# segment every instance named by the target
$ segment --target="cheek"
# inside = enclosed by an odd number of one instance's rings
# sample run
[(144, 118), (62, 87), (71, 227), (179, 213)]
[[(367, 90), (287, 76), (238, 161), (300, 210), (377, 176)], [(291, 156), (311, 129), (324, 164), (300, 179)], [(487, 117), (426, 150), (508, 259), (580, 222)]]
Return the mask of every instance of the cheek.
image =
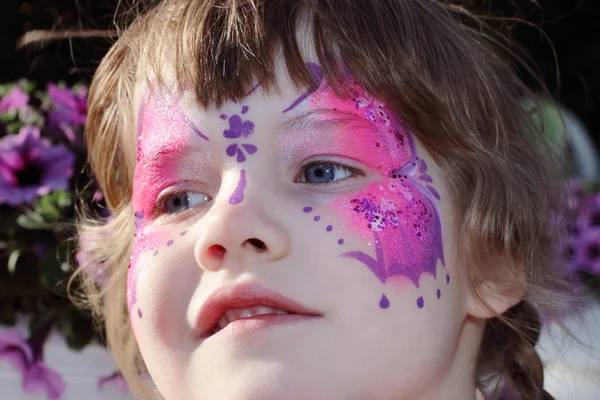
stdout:
[(136, 213), (136, 232), (134, 241), (133, 250), (130, 260), (128, 275), (127, 294), (128, 305), (131, 318), (141, 319), (144, 315), (143, 306), (139, 303), (137, 294), (140, 281), (140, 277), (149, 275), (154, 277), (156, 271), (148, 271), (154, 269), (159, 268), (160, 264), (165, 262), (167, 258), (171, 258), (174, 252), (178, 252), (183, 244), (187, 231), (161, 232), (154, 231), (147, 226), (143, 219), (138, 217), (139, 213)]
[[(444, 258), (441, 238), (442, 234), (441, 220), (434, 199), (426, 187), (411, 176), (404, 176), (394, 179), (385, 178), (381, 182), (372, 184), (363, 191), (339, 198), (333, 205), (334, 212), (344, 221), (347, 232), (351, 235), (360, 237), (370, 248), (366, 252), (359, 249), (351, 249), (340, 255), (369, 269), (382, 284), (386, 284), (390, 279), (399, 277), (410, 281), (416, 288), (420, 288), (420, 282), (422, 274), (429, 274), (436, 278), (438, 261), (444, 266)], [(389, 301), (385, 294), (380, 298), (379, 307), (384, 308), (390, 307)], [(416, 305), (423, 309), (425, 301), (423, 295), (416, 298)], [(431, 298), (440, 298), (441, 290), (437, 289)]]

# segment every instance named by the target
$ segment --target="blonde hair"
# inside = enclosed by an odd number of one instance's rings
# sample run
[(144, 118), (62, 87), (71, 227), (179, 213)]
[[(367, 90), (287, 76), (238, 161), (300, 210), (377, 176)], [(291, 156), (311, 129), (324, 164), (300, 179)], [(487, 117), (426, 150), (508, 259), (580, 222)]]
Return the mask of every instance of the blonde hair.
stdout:
[[(142, 397), (152, 396), (138, 378), (144, 367), (129, 322), (126, 301), (127, 270), (134, 231), (134, 218), (131, 203), (137, 138), (133, 107), (137, 84), (155, 76), (160, 87), (165, 66), (175, 73), (177, 85), (195, 88), (199, 105), (219, 105), (231, 99), (242, 99), (257, 80), (266, 91), (277, 90), (275, 76), (276, 55), (281, 54), (293, 83), (300, 88), (313, 85), (312, 76), (303, 59), (296, 33), (300, 23), (309, 22), (319, 65), (338, 95), (346, 92), (343, 76), (348, 71), (367, 92), (382, 100), (394, 111), (444, 170), (455, 207), (459, 247), (467, 266), (464, 276), (473, 287), (489, 281), (509, 286), (522, 285), (526, 298), (505, 315), (488, 321), (478, 364), (478, 386), (492, 398), (552, 398), (543, 391), (543, 370), (534, 347), (540, 327), (539, 311), (551, 311), (559, 305), (555, 292), (562, 285), (552, 218), (558, 207), (555, 152), (550, 148), (539, 127), (532, 124), (531, 107), (522, 107), (521, 100), (534, 98), (516, 76), (497, 40), (460, 6), (427, 0), (302, 0), (271, 2), (256, 0), (167, 0), (147, 10), (122, 32), (97, 69), (89, 94), (89, 109), (86, 136), (91, 167), (113, 217), (107, 222), (88, 216), (81, 219), (79, 235), (85, 239), (89, 262), (102, 268), (107, 281), (100, 287), (82, 264), (78, 272), (83, 280), (87, 303), (106, 328), (106, 338), (127, 381)], [(525, 273), (526, 283), (517, 279)], [(505, 394), (509, 387), (516, 395)]]

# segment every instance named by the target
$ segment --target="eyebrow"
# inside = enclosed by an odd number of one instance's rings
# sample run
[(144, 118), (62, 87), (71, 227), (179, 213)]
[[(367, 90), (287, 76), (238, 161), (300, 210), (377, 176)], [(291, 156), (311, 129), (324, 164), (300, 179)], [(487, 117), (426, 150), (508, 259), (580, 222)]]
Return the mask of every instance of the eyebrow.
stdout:
[(351, 127), (355, 125), (367, 127), (371, 126), (370, 122), (364, 118), (352, 113), (328, 109), (318, 109), (305, 112), (301, 114), (285, 120), (280, 123), (279, 130), (284, 134), (297, 133), (301, 133), (316, 129), (324, 130), (329, 127), (334, 128), (347, 127), (350, 123)]
[(141, 167), (148, 168), (156, 168), (168, 163), (181, 159), (200, 158), (205, 162), (212, 162), (212, 159), (209, 153), (203, 145), (199, 144), (191, 144), (188, 142), (180, 148), (168, 144), (159, 147), (157, 151), (147, 152), (139, 161)]

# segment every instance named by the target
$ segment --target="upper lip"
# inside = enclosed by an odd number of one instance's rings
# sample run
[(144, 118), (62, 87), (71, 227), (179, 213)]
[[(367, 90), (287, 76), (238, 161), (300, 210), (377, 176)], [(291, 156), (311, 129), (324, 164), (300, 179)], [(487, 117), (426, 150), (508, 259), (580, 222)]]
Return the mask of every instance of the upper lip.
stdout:
[(262, 306), (274, 308), (289, 312), (295, 314), (302, 314), (310, 316), (320, 316), (320, 313), (305, 306), (276, 292), (254, 284), (237, 284), (239, 285), (222, 286), (213, 291), (205, 301), (201, 307), (197, 317), (196, 324), (200, 337), (204, 338), (210, 336), (213, 332), (219, 320), (225, 312), (231, 309), (240, 309), (249, 308), (255, 306)]

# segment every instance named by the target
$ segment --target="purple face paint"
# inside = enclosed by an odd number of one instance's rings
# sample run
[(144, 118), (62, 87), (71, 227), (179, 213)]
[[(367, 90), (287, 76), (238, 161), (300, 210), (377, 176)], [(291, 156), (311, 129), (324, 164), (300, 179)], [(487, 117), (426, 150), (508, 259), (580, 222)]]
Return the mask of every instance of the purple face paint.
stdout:
[(331, 232), (333, 228), (331, 225), (329, 225), (326, 227), (326, 231), (328, 232)]
[(424, 306), (424, 301), (423, 297), (419, 297), (417, 300), (417, 305), (419, 308), (423, 308)]
[(441, 297), (441, 293), (440, 289), (437, 289), (437, 298), (439, 299)]
[(169, 247), (173, 245), (174, 241), (172, 239), (168, 241), (167, 240), (166, 246)]
[(344, 239), (339, 239), (338, 242), (339, 245), (343, 245), (344, 241)]
[(309, 97), (312, 94), (319, 89), (324, 78), (324, 75), (321, 69), (317, 64), (311, 63), (307, 63), (306, 65), (310, 72), (314, 80), (314, 87), (310, 88), (294, 101), (289, 107), (282, 111), (282, 113), (286, 113), (290, 111), (296, 107)]
[(157, 250), (155, 250), (153, 254), (153, 256), (155, 256), (159, 254), (159, 251)]
[(137, 313), (139, 318), (142, 318), (142, 310), (139, 308), (138, 307)]
[(181, 236), (185, 236), (187, 232), (187, 230), (182, 232), (178, 235)]
[(244, 192), (246, 185), (246, 172), (243, 168), (240, 172), (240, 178), (237, 186), (235, 190), (231, 196), (228, 201), (229, 204), (235, 205), (241, 203), (244, 199)]
[(303, 210), (304, 213), (308, 213), (312, 211), (312, 207), (305, 207)]
[(318, 215), (314, 217), (314, 221), (319, 221), (320, 219), (320, 215), (319, 217)]
[(388, 308), (390, 304), (388, 298), (384, 295), (382, 295), (382, 296), (379, 303), (380, 308), (385, 309), (387, 309)]
[[(243, 120), (239, 115), (235, 114), (229, 117), (229, 129), (226, 129), (222, 132), (224, 137), (232, 140), (237, 139), (246, 138), (252, 135), (255, 126), (253, 122), (249, 120)], [(248, 143), (238, 144), (240, 143), (234, 143), (226, 147), (226, 154), (230, 157), (236, 156), (236, 161), (240, 163), (245, 162), (247, 158), (247, 155), (254, 155), (258, 150), (255, 145)], [(244, 114), (249, 110), (249, 106), (243, 106), (240, 114)], [(219, 117), (226, 119), (228, 115), (223, 114)]]
[[(334, 207), (348, 223), (349, 228), (366, 239), (374, 238), (375, 256), (359, 251), (344, 252), (341, 256), (354, 259), (368, 267), (383, 284), (388, 278), (398, 275), (406, 277), (418, 288), (420, 277), (425, 273), (432, 274), (435, 278), (438, 259), (445, 266), (441, 237), (442, 225), (437, 204), (439, 195), (433, 187), (423, 183), (432, 183), (433, 179), (427, 173), (427, 165), (419, 160), (416, 146), (411, 134), (386, 106), (356, 86), (350, 100), (341, 100), (328, 88), (313, 94), (311, 98), (311, 109), (336, 109), (342, 112), (358, 114), (368, 122), (366, 127), (360, 127), (350, 140), (343, 137), (342, 143), (332, 146), (342, 148), (342, 154), (361, 154), (370, 159), (367, 163), (382, 171), (382, 180), (371, 185), (361, 192), (342, 196), (334, 202)], [(425, 304), (422, 299), (417, 303)]]
[(446, 276), (446, 283), (449, 284), (450, 282), (450, 276), (448, 273)]

